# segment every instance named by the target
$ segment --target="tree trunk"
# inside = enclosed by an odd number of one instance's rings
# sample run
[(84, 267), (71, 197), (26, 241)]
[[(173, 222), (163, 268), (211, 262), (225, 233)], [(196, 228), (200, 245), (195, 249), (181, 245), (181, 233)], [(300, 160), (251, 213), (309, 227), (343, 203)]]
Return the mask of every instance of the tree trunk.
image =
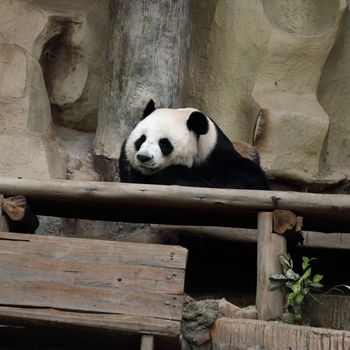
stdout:
[[(190, 1), (186, 0), (143, 1), (131, 0), (110, 0), (109, 19), (110, 33), (105, 65), (104, 81), (102, 90), (95, 142), (95, 155), (99, 158), (114, 160), (118, 158), (122, 142), (142, 115), (142, 111), (149, 99), (154, 99), (157, 107), (179, 107), (184, 105), (185, 81), (189, 53), (191, 29), (190, 16)], [(110, 163), (105, 170), (111, 171)]]

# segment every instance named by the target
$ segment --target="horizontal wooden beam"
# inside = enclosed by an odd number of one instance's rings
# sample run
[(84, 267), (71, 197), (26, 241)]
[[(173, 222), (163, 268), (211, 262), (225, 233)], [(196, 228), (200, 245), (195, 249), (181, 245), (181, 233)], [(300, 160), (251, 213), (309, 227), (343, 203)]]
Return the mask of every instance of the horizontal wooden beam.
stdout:
[(51, 309), (52, 308), (21, 308), (0, 306), (0, 322), (3, 324), (21, 326), (42, 326), (65, 329), (67, 326), (72, 329), (75, 327), (91, 329), (91, 330), (106, 329), (123, 332), (128, 332), (146, 334), (153, 334), (163, 336), (178, 337), (179, 331), (179, 322), (175, 321), (160, 319), (149, 317), (132, 316), (119, 314), (89, 313), (82, 313)]
[(271, 211), (277, 209), (291, 210), (297, 215), (304, 217), (304, 229), (325, 232), (350, 232), (350, 196), (346, 195), (317, 194), (292, 192), (222, 189), (196, 188), (188, 187), (96, 182), (86, 182), (63, 180), (39, 180), (0, 178), (0, 193), (8, 196), (21, 195), (25, 196), (36, 214), (53, 216), (131, 222), (216, 226), (256, 228), (256, 216), (258, 211)]
[[(152, 232), (157, 234), (171, 236), (175, 234), (185, 234), (210, 237), (230, 241), (250, 242), (257, 243), (257, 229), (238, 228), (207, 226), (189, 226), (163, 225), (153, 224), (151, 227)], [(321, 232), (305, 231), (301, 231), (304, 238), (303, 246), (306, 247), (322, 248), (343, 249), (350, 250), (350, 235), (346, 233), (333, 233), (325, 234)]]

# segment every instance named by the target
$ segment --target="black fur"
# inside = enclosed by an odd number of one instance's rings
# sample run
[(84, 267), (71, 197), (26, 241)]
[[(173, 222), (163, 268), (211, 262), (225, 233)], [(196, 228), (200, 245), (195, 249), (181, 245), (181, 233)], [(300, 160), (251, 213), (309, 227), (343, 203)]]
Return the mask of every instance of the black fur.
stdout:
[(148, 103), (145, 109), (144, 108), (143, 114), (141, 119), (143, 119), (147, 117), (149, 115), (154, 111), (155, 111), (156, 107), (155, 109), (155, 104), (153, 100), (151, 99)]
[(196, 112), (191, 113), (187, 121), (187, 125), (188, 129), (194, 132), (198, 137), (207, 133), (209, 129), (209, 126), (207, 118), (204, 114), (198, 111), (194, 111)]

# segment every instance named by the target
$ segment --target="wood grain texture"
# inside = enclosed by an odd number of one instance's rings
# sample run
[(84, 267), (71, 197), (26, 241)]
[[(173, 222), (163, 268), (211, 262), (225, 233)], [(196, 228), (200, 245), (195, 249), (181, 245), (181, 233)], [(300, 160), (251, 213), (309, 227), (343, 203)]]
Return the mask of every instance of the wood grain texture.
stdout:
[(319, 327), (324, 327), (336, 329), (341, 329), (345, 330), (350, 331), (350, 295), (323, 295), (318, 297), (318, 301), (311, 300), (307, 305), (307, 314), (310, 319), (312, 324)]
[(101, 240), (93, 240), (81, 238), (69, 238), (41, 235), (32, 235), (8, 233), (0, 233), (0, 242), (2, 247), (10, 252), (21, 254), (22, 252), (31, 256), (40, 256), (48, 258), (63, 259), (66, 257), (73, 261), (79, 261), (83, 263), (89, 263), (104, 264), (108, 263), (117, 264), (128, 264), (177, 268), (184, 269), (186, 265), (187, 250), (181, 247), (152, 244), (120, 242), (116, 242)]
[(77, 312), (40, 308), (21, 308), (0, 306), (0, 322), (3, 324), (25, 326), (51, 326), (55, 328), (64, 328), (68, 326), (72, 328), (76, 327), (80, 328), (116, 330), (124, 332), (130, 332), (146, 334), (152, 334), (164, 336), (178, 336), (179, 332), (179, 322), (170, 320), (160, 319), (149, 317), (135, 316), (116, 314), (81, 313)]
[[(36, 214), (80, 218), (134, 222), (191, 225), (199, 225), (256, 228), (257, 211), (272, 211), (276, 209), (284, 209), (293, 211), (297, 216), (303, 216), (304, 230), (309, 231), (332, 232), (350, 232), (350, 196), (274, 191), (266, 191), (198, 188), (187, 187), (97, 182), (85, 182), (62, 180), (50, 180), (44, 181), (24, 179), (0, 178), (0, 192), (9, 195), (21, 194), (26, 196)], [(100, 205), (104, 210), (96, 210)]]
[(135, 0), (110, 0), (109, 5), (109, 36), (106, 56), (104, 78), (102, 89), (95, 142), (95, 154), (111, 159), (118, 159), (121, 144), (141, 117), (142, 112), (150, 98), (154, 99), (159, 107), (183, 107), (184, 101), (186, 76), (188, 64), (191, 32), (190, 9), (190, 1), (185, 0), (169, 1), (153, 1), (147, 2)]
[(250, 350), (248, 349), (261, 350), (265, 349), (272, 350), (279, 350), (283, 349), (298, 350), (350, 350), (350, 332), (321, 328), (317, 328), (289, 325), (278, 322), (269, 322), (254, 320), (221, 318), (216, 321), (212, 332), (213, 344), (213, 350)]
[[(253, 229), (233, 227), (203, 226), (190, 226), (168, 225), (161, 225), (153, 224), (151, 227), (152, 232), (166, 237), (178, 234), (185, 234), (197, 236), (205, 236), (229, 241), (248, 242), (256, 243), (258, 239), (257, 229)], [(310, 247), (340, 249), (345, 249), (350, 250), (350, 235), (346, 233), (330, 233), (303, 231), (302, 234), (304, 238), (303, 247)]]
[[(184, 234), (210, 237), (224, 240), (233, 241), (249, 242), (256, 243), (257, 241), (257, 229), (240, 228), (200, 226), (161, 225), (157, 224), (152, 224), (151, 227), (152, 233), (160, 235), (165, 235), (165, 237), (173, 236), (177, 234)], [(304, 238), (303, 247), (315, 247), (322, 248), (343, 249), (350, 250), (350, 235), (346, 233), (330, 233), (326, 234), (321, 232), (303, 231), (302, 234)]]
[(272, 233), (272, 212), (260, 212), (258, 215), (258, 232), (257, 255), (257, 280), (256, 303), (258, 314), (258, 318), (262, 320), (271, 320), (281, 318), (283, 313), (284, 297), (284, 293), (281, 291), (270, 291), (269, 288), (270, 282), (269, 277), (273, 274), (281, 272), (281, 269), (277, 255), (286, 253), (286, 241), (284, 237), (274, 233)]
[(154, 337), (150, 335), (143, 335), (141, 338), (141, 343), (140, 350), (153, 350), (154, 348)]
[[(24, 310), (29, 319), (39, 319), (38, 313), (30, 316), (30, 310), (41, 310), (44, 319), (52, 317), (52, 314), (45, 316), (44, 310), (53, 309), (60, 312), (59, 317), (62, 323), (63, 312), (69, 312), (68, 316), (72, 318), (72, 312), (82, 318), (90, 314), (92, 318), (97, 315), (110, 317), (123, 315), (131, 317), (136, 323), (139, 318), (147, 323), (150, 318), (176, 322), (178, 331), (182, 315), (184, 272), (187, 255), (186, 249), (180, 247), (94, 240), (18, 234), (12, 233), (0, 233), (0, 283), (1, 287), (0, 306), (13, 308), (10, 314), (2, 313), (2, 317), (20, 318), (20, 310)], [(22, 320), (27, 318), (22, 315)]]

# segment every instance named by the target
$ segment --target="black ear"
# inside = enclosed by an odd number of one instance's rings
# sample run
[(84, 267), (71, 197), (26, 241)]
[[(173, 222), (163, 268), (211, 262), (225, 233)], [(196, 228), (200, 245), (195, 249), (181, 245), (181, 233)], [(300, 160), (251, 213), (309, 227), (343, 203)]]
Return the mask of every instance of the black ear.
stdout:
[(156, 108), (155, 109), (155, 104), (152, 98), (148, 103), (143, 112), (142, 118), (140, 119), (144, 119), (145, 118), (153, 112)]
[(207, 117), (202, 113), (198, 111), (194, 111), (196, 112), (192, 112), (187, 121), (187, 125), (188, 129), (196, 133), (197, 136), (203, 135), (207, 133), (209, 129), (209, 125)]

